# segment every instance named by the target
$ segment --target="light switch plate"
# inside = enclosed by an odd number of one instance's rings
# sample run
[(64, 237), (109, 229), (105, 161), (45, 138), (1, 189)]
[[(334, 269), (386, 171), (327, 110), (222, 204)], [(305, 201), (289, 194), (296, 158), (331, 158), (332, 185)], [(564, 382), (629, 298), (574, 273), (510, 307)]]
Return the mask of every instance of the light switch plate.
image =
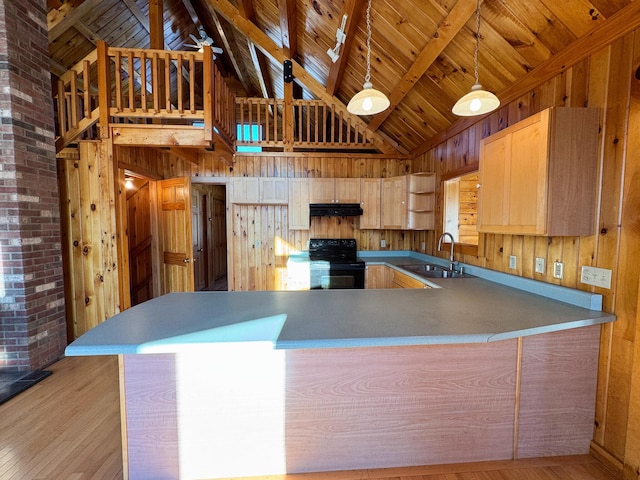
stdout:
[(599, 287), (609, 289), (611, 288), (611, 279), (612, 271), (609, 269), (587, 266), (583, 266), (581, 270), (581, 275), (580, 279), (581, 283), (582, 283)]
[(381, 238), (380, 244), (381, 248), (385, 248), (386, 246), (386, 240), (382, 239)]
[(512, 269), (517, 269), (517, 257), (514, 255), (510, 255), (509, 260), (509, 268)]
[(535, 262), (535, 272), (537, 273), (544, 274), (545, 270), (545, 259), (542, 257), (536, 257)]

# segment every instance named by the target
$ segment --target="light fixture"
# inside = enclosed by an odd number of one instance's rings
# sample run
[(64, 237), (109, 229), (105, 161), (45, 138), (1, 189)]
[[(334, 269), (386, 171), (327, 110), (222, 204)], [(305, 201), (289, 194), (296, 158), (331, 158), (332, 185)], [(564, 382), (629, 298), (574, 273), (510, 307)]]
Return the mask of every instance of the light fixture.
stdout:
[(125, 188), (128, 190), (132, 189), (134, 187), (132, 178), (130, 177), (126, 177), (125, 180)]
[(493, 93), (483, 90), (479, 82), (478, 69), (478, 58), (480, 34), (480, 0), (477, 1), (476, 21), (476, 44), (474, 57), (475, 77), (475, 84), (471, 87), (471, 92), (460, 98), (452, 108), (452, 112), (459, 116), (472, 116), (485, 114), (490, 112), (499, 107), (500, 101)]
[(357, 115), (373, 115), (381, 112), (388, 108), (390, 104), (389, 99), (381, 92), (375, 89), (370, 81), (370, 66), (371, 44), (371, 23), (370, 18), (371, 4), (371, 0), (368, 0), (368, 5), (366, 13), (367, 37), (367, 67), (365, 79), (362, 90), (352, 97), (347, 106), (348, 112)]
[(339, 57), (341, 45), (345, 42), (346, 38), (345, 29), (347, 19), (347, 15), (345, 13), (342, 18), (341, 26), (337, 29), (336, 36), (336, 45), (332, 50), (331, 48), (327, 50), (327, 53), (331, 59), (332, 63), (336, 63)]

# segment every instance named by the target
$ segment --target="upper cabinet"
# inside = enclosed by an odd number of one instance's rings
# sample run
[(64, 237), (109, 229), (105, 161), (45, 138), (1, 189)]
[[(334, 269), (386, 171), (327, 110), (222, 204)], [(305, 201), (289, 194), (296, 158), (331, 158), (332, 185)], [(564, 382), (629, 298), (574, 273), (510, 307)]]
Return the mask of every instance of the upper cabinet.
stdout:
[(381, 228), (386, 229), (421, 230), (434, 230), (435, 198), (435, 174), (430, 172), (425, 172), (395, 177), (382, 178), (381, 208)]
[(309, 230), (310, 226), (309, 207), (309, 195), (310, 183), (308, 178), (289, 178), (289, 201), (288, 208), (289, 230)]
[(313, 178), (308, 181), (310, 181), (310, 203), (360, 203), (360, 178)]
[(557, 236), (576, 236), (593, 234), (598, 169), (597, 148), (599, 125), (599, 109), (582, 108), (552, 107), (482, 140), (480, 144), (478, 231), (492, 233)]
[(238, 177), (233, 179), (233, 190), (231, 198), (231, 203), (242, 204), (288, 204), (288, 179), (277, 177)]

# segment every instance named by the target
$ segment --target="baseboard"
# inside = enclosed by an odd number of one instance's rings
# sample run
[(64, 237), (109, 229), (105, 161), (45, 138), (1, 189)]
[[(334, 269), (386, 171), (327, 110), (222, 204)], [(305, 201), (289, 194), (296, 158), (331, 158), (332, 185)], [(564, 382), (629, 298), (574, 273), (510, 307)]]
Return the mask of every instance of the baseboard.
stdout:
[(593, 441), (591, 441), (590, 448), (590, 454), (611, 470), (622, 479), (624, 463), (621, 461), (611, 454), (601, 446)]

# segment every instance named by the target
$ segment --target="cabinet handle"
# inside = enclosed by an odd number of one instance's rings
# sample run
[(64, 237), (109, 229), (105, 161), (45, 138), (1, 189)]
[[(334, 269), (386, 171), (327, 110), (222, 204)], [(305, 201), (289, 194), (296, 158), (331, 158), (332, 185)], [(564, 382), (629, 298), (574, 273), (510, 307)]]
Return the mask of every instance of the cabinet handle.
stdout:
[(188, 264), (191, 262), (191, 259), (187, 258), (185, 258), (181, 261), (183, 261), (183, 263)]

